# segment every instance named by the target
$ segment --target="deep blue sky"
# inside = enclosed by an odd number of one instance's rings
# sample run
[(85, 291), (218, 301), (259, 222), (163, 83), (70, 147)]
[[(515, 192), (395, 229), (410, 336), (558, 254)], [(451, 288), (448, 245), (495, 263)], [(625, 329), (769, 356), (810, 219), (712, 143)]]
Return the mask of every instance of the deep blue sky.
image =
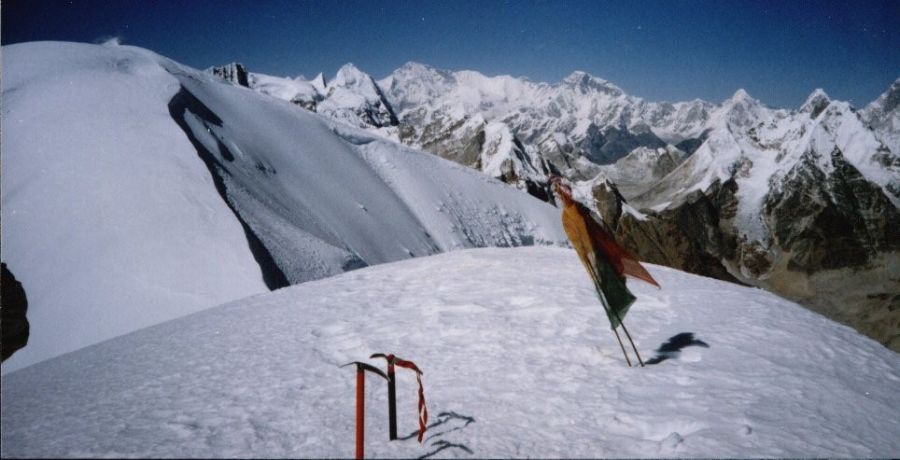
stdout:
[(520, 1), (356, 1), (130, 0), (2, 0), (2, 44), (45, 39), (94, 42), (113, 36), (121, 37), (123, 43), (145, 47), (198, 69), (239, 60), (252, 71), (284, 76), (313, 75), (323, 70), (328, 78), (345, 62), (352, 62), (378, 79), (410, 60), (452, 70), (473, 69), (489, 75), (506, 74), (554, 83), (575, 70), (584, 70), (615, 83), (629, 93), (652, 100), (685, 100), (698, 97), (719, 103), (741, 87), (769, 105), (797, 108), (814, 88), (823, 87), (832, 97), (865, 106), (900, 76), (900, 1), (849, 1), (845, 2), (755, 1), (526, 2)]

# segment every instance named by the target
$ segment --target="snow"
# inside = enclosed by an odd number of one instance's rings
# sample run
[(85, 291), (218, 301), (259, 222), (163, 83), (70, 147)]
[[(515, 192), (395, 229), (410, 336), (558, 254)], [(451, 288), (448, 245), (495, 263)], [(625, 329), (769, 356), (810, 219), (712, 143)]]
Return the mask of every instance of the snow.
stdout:
[(250, 87), (259, 92), (280, 99), (293, 102), (299, 102), (310, 103), (319, 101), (323, 97), (317, 89), (315, 84), (304, 80), (299, 77), (295, 79), (276, 77), (257, 73), (250, 73), (248, 79), (250, 83)]
[[(23, 285), (28, 296), (31, 333), (28, 345), (3, 364), (3, 373), (122, 334), (269, 289), (262, 273), (267, 264), (253, 254), (243, 221), (290, 284), (321, 278), (356, 268), (454, 249), (486, 245), (565, 244), (557, 209), (479, 173), (250, 90), (136, 47), (42, 42), (4, 46), (2, 226), (3, 259)], [(224, 196), (188, 136), (208, 152)], [(183, 117), (184, 131), (172, 117)]]
[(370, 377), (366, 387), (366, 456), (379, 458), (438, 457), (893, 457), (900, 451), (900, 357), (872, 340), (770, 293), (651, 265), (647, 266), (663, 289), (637, 282), (628, 283), (638, 298), (628, 317), (628, 327), (649, 366), (627, 368), (589, 281), (572, 250), (534, 247), (530, 248), (466, 250), (376, 266), (244, 299), (142, 330), (5, 375), (2, 379), (2, 451), (3, 457), (350, 457), (353, 453), (355, 372), (338, 366), (382, 351), (415, 361), (422, 368), (431, 426), (422, 445), (415, 442), (415, 381), (412, 373), (398, 370), (399, 441), (387, 442), (386, 386)]
[(2, 257), (27, 291), (31, 329), (28, 345), (2, 364), (4, 372), (156, 323), (266, 290), (242, 229), (213, 187), (211, 177), (189, 142), (170, 117), (165, 104), (178, 91), (178, 82), (157, 65), (151, 53), (134, 48), (51, 43), (3, 46), (3, 108)]
[(325, 94), (326, 98), (317, 106), (317, 111), (334, 119), (359, 127), (382, 127), (397, 123), (396, 119), (373, 79), (350, 63), (341, 67), (332, 81), (328, 83)]

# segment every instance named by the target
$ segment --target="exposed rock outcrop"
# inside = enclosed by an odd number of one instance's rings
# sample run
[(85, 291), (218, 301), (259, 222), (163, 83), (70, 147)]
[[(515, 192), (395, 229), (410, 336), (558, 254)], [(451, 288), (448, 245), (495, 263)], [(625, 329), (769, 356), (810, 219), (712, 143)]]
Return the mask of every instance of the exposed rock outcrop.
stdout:
[(25, 291), (22, 285), (8, 269), (6, 263), (1, 263), (2, 273), (0, 299), (2, 303), (0, 323), (2, 330), (0, 348), (2, 352), (2, 361), (4, 361), (17, 351), (27, 345), (30, 331), (30, 327), (27, 317), (27, 310), (28, 304)]
[(208, 68), (207, 71), (227, 81), (229, 81), (240, 86), (250, 87), (247, 70), (242, 64), (236, 62), (221, 66)]

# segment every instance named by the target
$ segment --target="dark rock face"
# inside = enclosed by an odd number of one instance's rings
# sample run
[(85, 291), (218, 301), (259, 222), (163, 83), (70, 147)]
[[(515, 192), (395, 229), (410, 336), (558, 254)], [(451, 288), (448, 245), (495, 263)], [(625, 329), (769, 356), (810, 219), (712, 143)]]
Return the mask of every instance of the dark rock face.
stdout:
[(312, 112), (316, 111), (318, 101), (314, 100), (309, 100), (296, 98), (289, 101), (302, 108)]
[(657, 148), (666, 146), (665, 142), (660, 139), (648, 129), (643, 131), (633, 132), (625, 128), (610, 127), (604, 130), (592, 123), (588, 129), (586, 137), (578, 145), (589, 159), (596, 164), (607, 164), (612, 163), (639, 147)]
[(828, 176), (818, 168), (811, 166), (815, 152), (808, 152), (806, 158), (790, 171), (781, 189), (770, 192), (764, 205), (768, 220), (772, 223), (775, 244), (794, 255), (788, 268), (810, 274), (823, 270), (859, 267), (867, 265), (880, 253), (900, 250), (900, 218), (896, 209), (877, 186), (869, 182), (845, 159), (837, 148), (830, 155), (834, 171)]
[(704, 132), (699, 138), (694, 138), (686, 139), (676, 144), (675, 147), (685, 152), (689, 155), (693, 154), (705, 141), (708, 133)]
[(248, 73), (245, 67), (239, 63), (233, 63), (219, 67), (210, 67), (207, 71), (223, 79), (244, 87), (249, 87)]
[[(673, 267), (701, 275), (763, 287), (805, 305), (811, 309), (851, 326), (900, 353), (900, 277), (885, 277), (900, 260), (900, 215), (881, 188), (870, 182), (835, 149), (823, 159), (818, 152), (810, 151), (776, 184), (772, 184), (763, 204), (762, 214), (770, 233), (768, 242), (748, 241), (735, 227), (738, 185), (734, 178), (715, 183), (704, 192), (695, 191), (679, 205), (659, 212), (641, 210), (647, 218), (641, 219), (623, 211), (624, 199), (613, 184), (601, 183), (594, 186), (593, 195), (597, 209), (620, 243), (645, 261)], [(735, 168), (734, 177), (739, 177), (740, 168)], [(830, 164), (823, 169), (822, 162)]]
[(888, 91), (884, 100), (883, 113), (889, 113), (891, 112), (900, 105), (900, 79), (899, 79), (893, 83)]
[(26, 346), (29, 337), (30, 327), (27, 318), (27, 300), (25, 291), (22, 285), (8, 269), (4, 262), (0, 266), (2, 273), (0, 299), (2, 303), (0, 322), (2, 329), (0, 348), (3, 362), (18, 350)]
[(733, 198), (735, 188), (732, 181), (725, 185), (715, 184), (705, 194), (698, 191), (690, 195), (681, 206), (661, 212), (641, 211), (648, 217), (642, 220), (629, 213), (622, 213), (622, 206), (626, 201), (612, 184), (602, 183), (594, 187), (593, 193), (599, 212), (620, 243), (644, 261), (669, 266), (690, 272), (732, 282), (739, 281), (727, 271), (721, 259), (734, 257), (736, 244), (734, 236), (724, 231), (719, 207)]

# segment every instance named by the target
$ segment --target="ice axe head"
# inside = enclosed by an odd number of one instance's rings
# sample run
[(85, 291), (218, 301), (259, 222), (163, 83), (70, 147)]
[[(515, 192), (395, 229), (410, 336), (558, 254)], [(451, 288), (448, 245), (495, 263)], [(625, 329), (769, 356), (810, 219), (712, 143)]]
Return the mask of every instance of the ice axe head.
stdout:
[(388, 363), (392, 363), (395, 357), (392, 353), (387, 355), (382, 353), (375, 353), (370, 356), (370, 359), (377, 358), (385, 358)]
[(399, 358), (392, 354), (375, 353), (370, 356), (370, 358), (384, 358), (389, 365), (395, 365), (399, 367), (403, 367), (414, 371), (419, 374), (424, 374), (413, 362), (404, 360)]
[(357, 361), (355, 361), (341, 366), (339, 367), (346, 367), (352, 365), (357, 365), (357, 372), (363, 373), (361, 372), (368, 371), (374, 373), (380, 376), (389, 381), (391, 380), (384, 372), (377, 368), (369, 364)]

